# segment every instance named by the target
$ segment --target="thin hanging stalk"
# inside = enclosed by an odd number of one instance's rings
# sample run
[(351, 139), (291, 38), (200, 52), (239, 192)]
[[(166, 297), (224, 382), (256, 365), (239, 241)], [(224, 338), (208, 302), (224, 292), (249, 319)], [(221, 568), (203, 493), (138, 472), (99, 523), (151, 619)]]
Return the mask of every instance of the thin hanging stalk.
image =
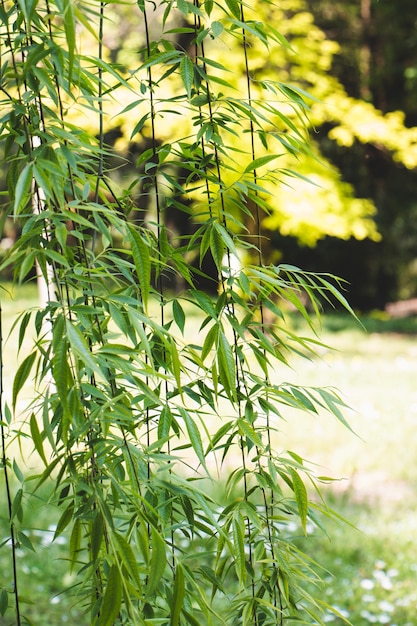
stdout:
[[(267, 529), (268, 539), (272, 561), (272, 567), (275, 572), (277, 569), (277, 564), (272, 527), (272, 520), (274, 517), (274, 505), (275, 497), (274, 490), (271, 488), (268, 495), (269, 503), (265, 488), (262, 485), (261, 489), (264, 505)], [(261, 233), (261, 210), (259, 204), (256, 199), (258, 195), (257, 184), (258, 180), (257, 169), (255, 168), (252, 175), (255, 187), (255, 214), (258, 260), (259, 268), (264, 266), (262, 238)], [(252, 108), (253, 100), (252, 95), (251, 80), (247, 40), (245, 26), (242, 29), (242, 45), (244, 58), (246, 83), (248, 105)], [(273, 585), (273, 604), (276, 609), (279, 605), (279, 612), (278, 623), (282, 626), (283, 620), (283, 602), (280, 590), (277, 583)], [(272, 461), (272, 452), (270, 411), (266, 409), (266, 435), (269, 460)], [(252, 161), (256, 160), (255, 135), (254, 123), (251, 117), (249, 121), (251, 148), (251, 153)], [(264, 306), (261, 300), (259, 304), (259, 309), (262, 332), (265, 330), (265, 325)], [(240, 7), (241, 23), (246, 25), (245, 9), (242, 1)], [(265, 375), (265, 382), (268, 389), (270, 386), (269, 376)], [(258, 466), (261, 470), (260, 454), (258, 452)], [(266, 349), (263, 350), (264, 357), (266, 358)]]
[[(234, 327), (232, 327), (237, 395), (236, 408), (239, 422), (243, 416), (242, 400), (240, 396), (240, 392), (241, 388), (246, 386), (245, 375), (239, 364), (238, 347), (238, 336)], [(218, 188), (220, 197), (221, 214), (220, 218), (223, 226), (228, 231), (228, 225), (223, 190), (222, 192), (223, 183), (221, 169), (221, 162), (218, 148), (215, 141), (213, 145), (214, 158)], [(245, 448), (244, 436), (240, 433), (239, 438), (239, 445), (241, 457), (241, 463), (243, 471), (243, 483), (244, 497), (245, 501), (249, 501), (248, 469)], [(247, 547), (248, 551), (248, 560), (251, 570), (254, 571), (254, 561), (252, 543), (252, 529), (250, 519), (246, 518)], [(212, 99), (210, 91), (210, 84), (206, 80), (207, 101), (210, 121), (214, 128), (214, 115)], [(222, 287), (222, 292), (233, 291), (233, 285), (228, 286), (225, 275), (221, 268), (218, 268), (218, 277)], [(207, 76), (207, 68), (205, 60), (205, 50), (204, 41), (202, 40), (200, 45), (202, 62), (204, 72)], [(235, 306), (234, 299), (231, 297), (226, 306), (232, 317), (235, 317)], [(228, 247), (226, 253), (228, 272), (228, 276), (232, 274), (231, 252)], [(255, 599), (256, 592), (254, 579), (251, 576), (251, 589), (252, 599)], [(255, 626), (259, 623), (255, 603), (253, 601), (253, 615)], [(194, 5), (199, 8), (199, 0), (194, 0)], [(210, 197), (208, 194), (208, 202), (210, 208), (211, 206)], [(197, 53), (195, 62), (197, 63), (199, 57)], [(200, 27), (199, 19), (197, 16), (197, 23)]]
[[(157, 290), (159, 298), (159, 314), (161, 327), (163, 328), (165, 324), (165, 305), (162, 269), (163, 265), (161, 239), (161, 233), (164, 227), (158, 178), (158, 170), (155, 165), (155, 172), (153, 176), (153, 181), (155, 197), (157, 242), (158, 261), (161, 265), (158, 271), (157, 282)], [(149, 93), (149, 107), (151, 131), (151, 145), (153, 161), (156, 165), (158, 161), (157, 156), (157, 135), (155, 125), (156, 114), (154, 96), (154, 83), (152, 69), (150, 65), (147, 69), (147, 82)], [(176, 556), (176, 548), (174, 532), (174, 522), (172, 509), (171, 505), (170, 520), (171, 518), (170, 531), (171, 566), (174, 573), (177, 561)], [(151, 43), (147, 9), (145, 0), (142, 9), (145, 30), (146, 50), (148, 58), (151, 56)], [(151, 443), (151, 434), (150, 413), (149, 408), (147, 408), (146, 430), (147, 446), (149, 447)], [(169, 389), (168, 382), (166, 379), (163, 384), (165, 398), (168, 397)], [(168, 457), (171, 457), (171, 441), (169, 437), (166, 444)], [(148, 474), (148, 481), (152, 475), (149, 461), (147, 462)], [(166, 363), (166, 349), (163, 345), (163, 362)], [(172, 472), (170, 459), (168, 462), (168, 470), (170, 474)], [(150, 525), (148, 523), (148, 533), (150, 536), (151, 530)], [(148, 384), (148, 378), (145, 383)], [(145, 360), (148, 361), (147, 355)]]
[(13, 592), (15, 607), (16, 626), (21, 626), (22, 623), (21, 618), (19, 588), (17, 560), (17, 547), (15, 529), (12, 512), (12, 499), (10, 481), (8, 468), (9, 466), (9, 461), (7, 457), (6, 445), (5, 418), (3, 404), (4, 400), (3, 395), (4, 391), (3, 384), (3, 343), (2, 320), (2, 309), (0, 303), (0, 422), (1, 444), (2, 449), (1, 454), (3, 473), (5, 482), (10, 538), (10, 544), (13, 575)]

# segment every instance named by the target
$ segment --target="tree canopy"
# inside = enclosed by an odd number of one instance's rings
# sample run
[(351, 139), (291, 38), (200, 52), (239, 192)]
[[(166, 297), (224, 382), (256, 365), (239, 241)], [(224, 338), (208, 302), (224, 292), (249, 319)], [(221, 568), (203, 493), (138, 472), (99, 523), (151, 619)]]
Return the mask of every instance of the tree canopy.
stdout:
[[(415, 286), (414, 251), (417, 234), (413, 225), (416, 211), (417, 115), (413, 95), (417, 72), (416, 11), (413, 2), (406, 1), (407, 12), (395, 10), (389, 1), (352, 0), (348, 2), (285, 0), (279, 3), (256, 1), (246, 8), (245, 44), (251, 51), (250, 81), (245, 111), (246, 128), (241, 131), (228, 122), (237, 89), (247, 88), (238, 12), (227, 15), (213, 2), (208, 22), (201, 26), (199, 37), (210, 60), (209, 75), (214, 79), (211, 96), (215, 104), (216, 128), (209, 128), (231, 150), (222, 175), (229, 188), (240, 180), (243, 186), (251, 149), (249, 127), (266, 114), (274, 125), (256, 134), (255, 157), (266, 161), (269, 171), (257, 193), (268, 215), (262, 221), (263, 234), (270, 238), (269, 258), (303, 263), (324, 270), (327, 258), (338, 273), (350, 281), (355, 304), (365, 307), (382, 306), (389, 299), (413, 295)], [(169, 10), (170, 3), (158, 3), (149, 13), (148, 31), (154, 48), (149, 53), (161, 52), (172, 69), (181, 62), (181, 74), (166, 71), (163, 77), (153, 62), (145, 63), (147, 40), (145, 27), (136, 28), (129, 17), (133, 4), (112, 4), (105, 13), (109, 28), (103, 30), (103, 62), (118, 68), (116, 73), (107, 72), (102, 105), (106, 123), (106, 140), (113, 152), (106, 165), (114, 183), (131, 180), (130, 196), (141, 201), (140, 213), (152, 222), (151, 193), (143, 195), (144, 178), (138, 183), (137, 170), (148, 171), (152, 132), (158, 147), (170, 226), (181, 238), (190, 227), (183, 219), (180, 205), (193, 211), (199, 223), (199, 190), (188, 184), (185, 197), (169, 178), (175, 167), (185, 180), (193, 175), (181, 167), (187, 160), (183, 138), (196, 127), (195, 112), (181, 101), (183, 91), (194, 94), (194, 107), (199, 101), (203, 117), (209, 105), (204, 99), (204, 76), (194, 77), (191, 71), (194, 29), (200, 18), (195, 4), (183, 0), (177, 13)], [(300, 109), (286, 107), (284, 120), (275, 112), (271, 118), (265, 98), (268, 89), (273, 90), (276, 103), (284, 101), (286, 90), (303, 97), (309, 106), (308, 119), (300, 117)], [(87, 61), (96, 45), (98, 34), (94, 11), (88, 19), (75, 9), (79, 19), (78, 46)], [(76, 95), (62, 99), (67, 119), (99, 134), (95, 120), (79, 107)], [(151, 132), (146, 81), (136, 68), (151, 69), (155, 83), (155, 126)], [(236, 227), (251, 237), (252, 221), (237, 211), (233, 191), (227, 201), (235, 210)], [(33, 80), (42, 80), (51, 95), (53, 86), (41, 66), (42, 55)], [(182, 142), (168, 155), (163, 147), (172, 140)], [(308, 151), (302, 148), (304, 132), (313, 139)], [(260, 23), (268, 24), (268, 42), (262, 36)], [(116, 101), (111, 94), (118, 81), (122, 81)], [(82, 85), (80, 97), (89, 99), (87, 85)], [(167, 102), (173, 97), (177, 98), (175, 108)], [(115, 160), (113, 148), (120, 154)], [(257, 171), (263, 177), (262, 164)]]
[[(300, 89), (302, 94), (309, 94), (307, 101), (310, 106), (308, 129), (314, 139), (314, 149), (308, 153), (297, 150), (297, 136), (287, 124), (276, 120), (279, 131), (274, 137), (272, 132), (259, 139), (257, 149), (258, 155), (279, 154), (279, 171), (288, 173), (278, 191), (274, 188), (273, 199), (268, 195), (269, 187), (265, 184), (265, 198), (271, 215), (263, 222), (266, 230), (294, 236), (303, 244), (312, 245), (324, 237), (380, 240), (381, 236), (375, 221), (378, 206), (371, 193), (362, 195), (336, 159), (332, 159), (328, 145), (332, 143), (343, 148), (351, 148), (358, 144), (374, 147), (405, 168), (413, 170), (417, 164), (417, 129), (408, 127), (404, 110), (384, 110), (365, 97), (371, 88), (362, 86), (372, 80), (370, 62), (363, 49), (368, 43), (364, 40), (365, 18), (360, 15), (358, 2), (342, 9), (338, 3), (320, 3), (314, 7), (305, 0), (287, 0), (277, 5), (267, 2), (254, 2), (249, 20), (255, 24), (258, 16), (270, 24), (280, 24), (280, 37), (266, 42), (257, 37), (253, 38), (248, 26), (246, 37), (256, 62), (251, 66), (251, 97), (262, 106), (262, 87), (272, 79), (286, 88)], [(225, 114), (233, 96), (230, 85), (241, 86), (245, 76), (239, 40), (225, 28), (230, 19), (214, 8), (210, 16), (211, 22), (210, 39), (205, 45), (211, 59), (217, 62), (216, 110)], [(152, 17), (152, 27), (159, 37), (159, 45), (168, 55), (182, 54), (189, 44), (193, 13), (189, 7), (182, 13), (182, 24), (169, 23), (169, 15), (163, 27), (162, 6)], [(353, 90), (335, 70), (341, 58), (349, 52), (338, 39), (342, 34), (320, 26), (329, 12), (338, 25), (348, 23), (356, 34), (355, 47), (357, 84)], [(129, 66), (138, 50), (132, 43), (137, 34), (132, 32), (123, 16), (126, 9), (117, 8), (114, 13), (115, 25), (110, 43), (115, 60), (123, 66), (128, 77)], [(193, 123), (186, 111), (182, 111), (181, 126), (178, 122), (179, 110), (164, 110), (164, 96), (158, 96), (157, 138), (162, 144)], [(140, 120), (133, 137), (128, 137), (122, 124), (118, 145), (125, 154), (129, 140), (141, 141), (148, 135), (147, 122), (140, 114), (140, 100), (133, 104), (134, 95), (126, 93), (127, 106), (125, 113), (127, 125), (134, 111)], [(235, 149), (227, 171), (230, 177), (238, 178), (247, 166), (240, 151), (245, 136), (227, 127), (227, 142)], [(287, 142), (295, 141), (291, 151), (280, 151), (280, 142)], [(295, 123), (299, 111), (287, 110), (288, 118)], [(173, 76), (170, 95), (178, 90), (178, 78)], [(291, 176), (295, 170), (314, 184)], [(220, 132), (225, 133), (225, 120)], [(277, 91), (277, 99), (283, 96)]]

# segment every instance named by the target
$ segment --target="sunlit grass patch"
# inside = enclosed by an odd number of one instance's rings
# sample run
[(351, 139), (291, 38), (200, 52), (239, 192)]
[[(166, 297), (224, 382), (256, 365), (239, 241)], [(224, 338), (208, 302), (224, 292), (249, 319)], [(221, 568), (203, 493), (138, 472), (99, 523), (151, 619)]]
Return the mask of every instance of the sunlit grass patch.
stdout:
[[(344, 525), (335, 526), (329, 529), (329, 538), (317, 533), (313, 539), (309, 539), (311, 556), (318, 561), (322, 567), (330, 572), (325, 579), (325, 593), (327, 601), (338, 609), (355, 626), (367, 626), (373, 624), (387, 624), (391, 626), (411, 626), (415, 624), (415, 615), (417, 604), (417, 546), (413, 539), (417, 529), (417, 523), (414, 512), (406, 506), (394, 508), (389, 512), (378, 508), (352, 502), (345, 498), (336, 497), (331, 503), (348, 519), (355, 524), (357, 529)], [(342, 621), (329, 612), (324, 620), (331, 624), (341, 626)], [(299, 543), (303, 547), (303, 539)]]

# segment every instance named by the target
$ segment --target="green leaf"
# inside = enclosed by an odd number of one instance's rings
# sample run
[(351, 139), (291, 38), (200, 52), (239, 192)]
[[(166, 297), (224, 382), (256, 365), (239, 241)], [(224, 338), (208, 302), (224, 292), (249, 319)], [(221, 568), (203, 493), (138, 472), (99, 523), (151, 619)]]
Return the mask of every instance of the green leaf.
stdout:
[(31, 163), (27, 163), (20, 174), (16, 184), (14, 196), (14, 215), (19, 215), (26, 207), (29, 198), (33, 177), (33, 167)]
[(175, 570), (175, 574), (173, 595), (172, 600), (171, 613), (170, 626), (179, 626), (180, 615), (185, 595), (185, 585), (184, 574), (183, 569), (181, 564), (177, 562)]
[(115, 542), (119, 556), (125, 568), (135, 585), (136, 589), (140, 589), (141, 585), (141, 582), (138, 565), (134, 552), (131, 546), (124, 536), (117, 532), (113, 532), (113, 538)]
[(161, 578), (162, 578), (166, 564), (166, 550), (164, 541), (157, 530), (152, 527), (151, 535), (152, 539), (152, 546), (150, 568), (146, 593), (148, 597), (152, 595), (156, 589)]
[(179, 66), (180, 74), (182, 80), (187, 93), (188, 98), (191, 99), (192, 88), (194, 80), (194, 67), (193, 63), (188, 55), (185, 55), (182, 59)]
[(44, 252), (46, 258), (47, 258), (48, 262), (51, 262), (59, 266), (63, 266), (69, 268), (71, 267), (69, 262), (68, 261), (65, 257), (65, 256), (53, 250), (48, 250), (47, 248)]
[(217, 590), (218, 589), (224, 593), (227, 593), (223, 585), (222, 579), (218, 576), (216, 574), (212, 568), (205, 565), (202, 565), (199, 570), (207, 580), (211, 582), (213, 586), (213, 589)]
[(163, 408), (160, 414), (158, 422), (158, 440), (164, 439), (169, 436), (169, 432), (171, 427), (173, 415), (168, 404), (163, 407)]
[(242, 432), (252, 444), (262, 448), (262, 442), (260, 437), (254, 428), (244, 419), (238, 419), (238, 425)]
[(13, 383), (12, 402), (13, 410), (16, 406), (17, 397), (22, 388), (27, 380), (30, 374), (31, 370), (36, 358), (36, 352), (32, 352), (29, 356), (26, 357), (19, 367), (15, 375)]
[(18, 352), (20, 351), (25, 335), (27, 327), (31, 317), (31, 312), (29, 311), (24, 314), (24, 315), (20, 323), (19, 330), (18, 348)]
[(2, 588), (0, 595), (0, 616), (4, 616), (8, 607), (8, 594), (6, 589)]
[(4, 408), (4, 417), (5, 419), (7, 424), (10, 425), (12, 420), (12, 413), (7, 403), (5, 403)]
[(182, 394), (181, 375), (181, 363), (179, 355), (177, 346), (174, 340), (168, 342), (169, 353), (171, 360), (171, 365), (170, 369), (174, 375), (176, 383), (178, 389)]
[(235, 362), (232, 349), (226, 337), (225, 333), (221, 330), (219, 330), (217, 349), (217, 359), (220, 379), (227, 394), (231, 399), (236, 400), (237, 396), (236, 387), (236, 375)]
[(70, 559), (70, 573), (72, 573), (74, 567), (77, 561), (78, 557), (78, 553), (80, 549), (81, 544), (82, 532), (82, 526), (81, 522), (78, 517), (74, 522), (70, 538), (70, 545), (69, 549)]
[(317, 410), (311, 399), (307, 396), (307, 391), (293, 386), (290, 387), (291, 392), (299, 403), (301, 409), (312, 412), (317, 413)]
[(324, 388), (315, 389), (320, 396), (323, 400), (328, 410), (347, 428), (353, 433), (356, 434), (344, 416), (342, 412), (339, 407), (340, 406), (344, 407), (345, 409), (349, 407), (334, 393)]
[(141, 291), (142, 300), (144, 308), (146, 309), (150, 290), (151, 276), (151, 262), (150, 251), (143, 238), (136, 228), (132, 225), (128, 225), (128, 238), (131, 246), (132, 254)]
[(253, 172), (254, 171), (274, 160), (278, 158), (283, 155), (276, 154), (272, 154), (274, 155), (266, 155), (253, 160), (245, 169), (245, 173)]
[[(91, 64), (92, 67), (99, 68), (108, 73), (112, 76), (118, 81), (116, 86), (119, 87), (122, 85), (132, 92), (132, 89), (128, 82), (123, 78), (121, 74), (116, 71), (112, 66), (113, 65), (104, 61), (104, 60), (97, 57), (92, 57), (80, 55), (80, 60), (84, 61), (88, 64)], [(114, 87), (108, 91), (114, 90), (116, 88)], [(142, 68), (146, 66), (145, 64)]]
[(121, 305), (117, 305), (109, 301), (109, 313), (112, 320), (116, 324), (123, 334), (127, 337), (129, 336), (129, 330), (128, 319), (124, 312), (124, 311)]
[(210, 230), (210, 249), (215, 263), (219, 273), (221, 273), (223, 264), (223, 260), (225, 252), (225, 244), (222, 235), (219, 230), (213, 226)]
[(305, 534), (306, 534), (306, 526), (308, 511), (308, 498), (306, 488), (303, 481), (298, 473), (295, 469), (291, 468), (290, 467), (290, 471), (292, 480), (293, 489), (299, 513), (301, 523)]
[(95, 563), (99, 555), (104, 535), (104, 520), (101, 511), (97, 511), (92, 523), (91, 532), (90, 542), (91, 556), (92, 562)]
[(224, 28), (221, 22), (217, 21), (213, 21), (211, 24), (211, 28), (214, 39), (220, 36), (224, 30)]
[(19, 482), (23, 484), (24, 480), (24, 476), (17, 463), (15, 459), (13, 461), (13, 470), (16, 477), (19, 481)]
[(31, 540), (24, 532), (20, 531), (18, 531), (17, 535), (17, 539), (18, 541), (24, 548), (33, 552), (36, 552)]
[(241, 590), (245, 585), (246, 576), (245, 555), (244, 526), (244, 522), (243, 518), (239, 512), (235, 512), (232, 523), (232, 529), (234, 552), (234, 557), (236, 572), (240, 584)]
[(68, 406), (68, 400), (67, 396), (71, 373), (67, 359), (67, 349), (68, 345), (66, 339), (63, 335), (56, 332), (60, 328), (64, 328), (63, 320), (61, 316), (62, 323), (54, 326), (53, 333), (54, 337), (53, 341), (55, 353), (52, 358), (52, 374), (55, 382), (56, 388), (61, 400), (64, 411), (66, 413)]
[(226, 0), (226, 4), (232, 14), (235, 18), (239, 20), (241, 17), (240, 3), (236, 0)]
[(233, 254), (238, 258), (238, 255), (233, 239), (222, 224), (218, 222), (213, 223), (213, 228), (218, 232), (222, 239), (226, 248)]
[(211, 450), (215, 450), (217, 445), (226, 434), (228, 434), (234, 424), (234, 421), (229, 421), (222, 425), (217, 431), (211, 439), (206, 451), (206, 456)]
[(208, 469), (206, 465), (205, 457), (201, 438), (199, 430), (195, 422), (192, 418), (189, 412), (185, 408), (180, 407), (180, 413), (184, 420), (189, 438), (194, 451), (196, 454), (199, 461), (208, 474)]
[(66, 322), (66, 330), (69, 343), (75, 355), (92, 371), (100, 371), (99, 365), (92, 355), (88, 344), (80, 329), (67, 319)]
[(63, 7), (64, 9), (63, 14), (65, 35), (67, 41), (68, 63), (68, 82), (71, 83), (75, 52), (76, 50), (76, 25), (74, 11), (73, 0), (63, 0)]
[(206, 335), (203, 345), (202, 349), (201, 356), (203, 362), (210, 352), (213, 346), (217, 341), (219, 332), (219, 326), (216, 322), (209, 330)]
[(183, 309), (181, 305), (177, 299), (175, 299), (172, 303), (173, 316), (176, 324), (180, 330), (182, 334), (184, 334), (185, 320), (185, 314)]
[(100, 616), (96, 626), (114, 626), (115, 621), (120, 611), (122, 599), (122, 586), (121, 573), (116, 565), (112, 565), (110, 571), (107, 584), (101, 604), (99, 608), (100, 612)]
[(33, 445), (34, 443), (35, 448), (46, 467), (48, 465), (43, 448), (43, 441), (37, 422), (35, 415), (32, 413), (30, 420), (30, 429)]
[(20, 487), (20, 489), (18, 489), (13, 500), (12, 504), (11, 515), (12, 520), (16, 517), (21, 520), (22, 514), (22, 509), (21, 505), (23, 496), (23, 491)]
[(62, 534), (62, 533), (69, 524), (73, 518), (74, 512), (74, 503), (72, 500), (70, 503), (61, 515), (56, 527), (54, 534), (53, 540), (55, 540), (58, 536)]
[(192, 293), (199, 306), (203, 312), (210, 317), (211, 317), (217, 321), (217, 316), (216, 309), (214, 308), (212, 299), (208, 295), (201, 291), (193, 290)]

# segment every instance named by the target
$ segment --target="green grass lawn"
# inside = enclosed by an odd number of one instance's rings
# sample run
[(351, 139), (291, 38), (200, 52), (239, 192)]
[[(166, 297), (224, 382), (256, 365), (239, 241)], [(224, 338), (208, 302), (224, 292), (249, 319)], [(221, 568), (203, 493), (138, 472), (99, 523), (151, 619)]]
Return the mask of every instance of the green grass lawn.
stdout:
[[(365, 330), (347, 316), (335, 314), (324, 319), (321, 340), (334, 348), (320, 348), (318, 357), (313, 360), (298, 358), (291, 362), (292, 368), (280, 367), (274, 373), (277, 383), (287, 381), (307, 386), (335, 387), (351, 409), (345, 413), (355, 435), (332, 417), (324, 414), (310, 416), (288, 411), (273, 442), (278, 450), (292, 450), (311, 461), (317, 473), (339, 479), (323, 490), (333, 508), (356, 527), (328, 522), (329, 538), (314, 530), (306, 543), (297, 527), (291, 529), (304, 549), (323, 567), (327, 585), (323, 589), (323, 598), (332, 604), (356, 626), (387, 624), (391, 626), (415, 626), (417, 610), (417, 545), (415, 538), (417, 527), (417, 464), (414, 459), (417, 446), (417, 323), (413, 320), (387, 320), (377, 316), (363, 319)], [(53, 626), (67, 622), (81, 625), (89, 620), (81, 617), (82, 607), (73, 606), (71, 598), (57, 594), (58, 590), (73, 583), (66, 573), (67, 546), (65, 536), (55, 543), (51, 542), (53, 528), (60, 513), (47, 518), (41, 497), (23, 522), (37, 552), (25, 552), (21, 564), (21, 592), (30, 602), (24, 610), (36, 625)], [(5, 339), (16, 315), (37, 303), (34, 289), (26, 289), (12, 298), (2, 293), (3, 333)], [(9, 397), (17, 362), (15, 333), (4, 345), (4, 368), (5, 396)], [(0, 549), (0, 587), (9, 580), (11, 569), (9, 549), (4, 544)], [(7, 533), (3, 512), (0, 522), (0, 546)], [(329, 614), (325, 619), (331, 624), (342, 624), (341, 620)], [(1, 499), (4, 503), (4, 478), (0, 476)], [(0, 626), (4, 626), (10, 622), (0, 618)], [(308, 333), (301, 324), (298, 331)]]
[[(310, 361), (296, 360), (290, 380), (304, 384), (336, 387), (352, 409), (345, 414), (356, 434), (352, 434), (332, 418), (323, 415), (316, 417), (293, 415), (283, 427), (283, 446), (289, 445), (316, 464), (318, 472), (343, 479), (326, 489), (328, 501), (338, 512), (356, 526), (356, 530), (346, 525), (328, 524), (330, 539), (313, 532), (313, 539), (299, 542), (330, 574), (326, 576), (327, 586), (324, 592), (327, 601), (338, 608), (356, 626), (372, 624), (387, 624), (391, 626), (415, 626), (417, 604), (417, 546), (415, 539), (417, 528), (417, 465), (415, 461), (417, 409), (417, 336), (411, 332), (416, 320), (393, 320), (363, 319), (367, 333), (349, 322), (343, 327), (343, 316), (324, 319), (322, 339), (336, 350), (322, 350), (321, 358)], [(328, 615), (328, 623), (341, 624), (342, 620)], [(403, 324), (406, 332), (400, 333)]]

